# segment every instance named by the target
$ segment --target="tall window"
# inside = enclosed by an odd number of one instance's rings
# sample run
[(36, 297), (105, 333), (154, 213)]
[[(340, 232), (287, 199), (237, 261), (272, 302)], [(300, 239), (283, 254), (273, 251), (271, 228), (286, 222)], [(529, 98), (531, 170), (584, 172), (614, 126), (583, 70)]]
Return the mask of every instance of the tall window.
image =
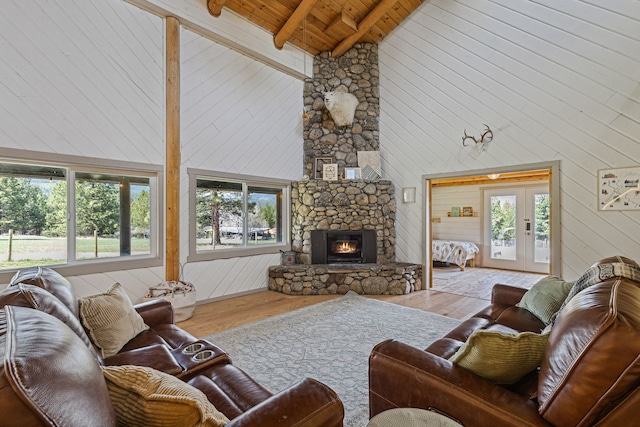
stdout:
[(122, 170), (89, 167), (72, 164), (36, 164), (19, 163), (0, 160), (0, 271), (39, 265), (72, 266), (86, 266), (96, 263), (100, 264), (94, 271), (105, 271), (104, 258), (110, 259), (111, 270), (118, 268), (112, 262), (152, 259), (158, 260), (157, 226), (157, 197), (156, 192), (157, 172)]
[(269, 253), (275, 253), (284, 248), (289, 243), (287, 233), (289, 197), (289, 182), (277, 180), (270, 180), (236, 175), (207, 173), (202, 171), (189, 170), (192, 191), (191, 240), (190, 261)]

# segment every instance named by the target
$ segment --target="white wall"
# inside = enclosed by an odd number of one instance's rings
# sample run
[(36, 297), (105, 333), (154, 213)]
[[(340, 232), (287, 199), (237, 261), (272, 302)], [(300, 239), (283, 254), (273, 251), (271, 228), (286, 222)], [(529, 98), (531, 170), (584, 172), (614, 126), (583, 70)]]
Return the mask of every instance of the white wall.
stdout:
[[(639, 260), (638, 235), (640, 212), (599, 212), (596, 208), (596, 172), (599, 168), (633, 166), (640, 164), (640, 26), (639, 2), (583, 1), (432, 0), (424, 4), (380, 44), (381, 116), (381, 146), (385, 176), (400, 187), (421, 187), (421, 175), (554, 160), (561, 160), (562, 267), (566, 277), (574, 277), (595, 260), (618, 252)], [(0, 17), (0, 147), (164, 165), (164, 19), (119, 0), (57, 0), (43, 8), (32, 2), (4, 0)], [(181, 259), (186, 260), (187, 213), (186, 167), (299, 179), (302, 169), (301, 82), (238, 53), (183, 30), (183, 152), (181, 218)], [(277, 255), (187, 264), (185, 273), (198, 287), (200, 300), (255, 289), (266, 284), (266, 267), (280, 261)], [(133, 298), (140, 298), (147, 286), (164, 278), (164, 267), (74, 277), (72, 281), (81, 295), (103, 291), (115, 281), (121, 281)], [(419, 204), (397, 204), (397, 258), (403, 261), (421, 262), (422, 209)], [(496, 134), (489, 151), (481, 154), (461, 145), (462, 130), (477, 134), (487, 122)], [(182, 0), (175, 10), (195, 22), (204, 0)], [(302, 65), (289, 52), (284, 66), (292, 74)], [(219, 100), (233, 100), (227, 115), (219, 107)], [(246, 144), (257, 135), (261, 136), (257, 145)], [(265, 125), (275, 119), (277, 128)]]
[[(480, 185), (466, 185), (464, 186), (438, 187), (432, 189), (432, 218), (436, 219), (440, 222), (432, 222), (432, 227), (433, 239), (464, 241), (469, 241), (481, 246), (483, 241), (482, 231), (483, 195)], [(478, 215), (474, 217), (449, 217), (448, 214), (453, 206), (461, 208), (468, 206)]]
[[(296, 79), (187, 30), (181, 32), (181, 127), (182, 158), (181, 207), (181, 258), (184, 263), (188, 254), (189, 211), (188, 206), (189, 194), (187, 168), (292, 180), (299, 180), (302, 176), (302, 81)], [(186, 279), (196, 284), (199, 299), (208, 299), (267, 287), (267, 266), (280, 264), (280, 254), (274, 254), (186, 264), (184, 270)]]
[[(385, 177), (391, 179), (398, 187), (422, 187), (420, 177), (424, 175), (556, 160), (560, 160), (561, 244), (562, 274), (568, 278), (575, 278), (597, 259), (620, 253), (640, 261), (640, 211), (603, 212), (597, 211), (596, 172), (600, 168), (637, 166), (640, 162), (640, 3), (634, 1), (568, 0), (432, 0), (426, 2), (380, 44), (381, 119), (380, 140)], [(422, 205), (417, 204), (398, 204), (397, 221), (397, 255), (399, 260), (420, 262), (422, 254)], [(461, 141), (463, 130), (478, 135), (486, 122), (495, 133), (489, 151), (479, 154), (473, 147), (463, 148)]]
[[(41, 8), (35, 2), (3, 1), (0, 17), (0, 151), (6, 148), (164, 165), (165, 150), (164, 47), (164, 18), (121, 0), (59, 0)], [(288, 50), (272, 55), (269, 61), (256, 61), (238, 52), (246, 48), (232, 50), (187, 30), (181, 32), (182, 50), (182, 104), (181, 260), (185, 264), (188, 251), (188, 189), (186, 171), (187, 167), (295, 180), (302, 176), (302, 82), (291, 77), (301, 65), (299, 52)], [(184, 267), (185, 278), (196, 284), (199, 300), (267, 287), (267, 266), (279, 263), (279, 255), (262, 256), (189, 264)], [(104, 292), (115, 281), (121, 282), (131, 297), (138, 302), (149, 286), (164, 279), (164, 267), (158, 267), (70, 277), (79, 296)], [(201, 0), (170, 2), (184, 22), (213, 21)], [(239, 43), (250, 34), (262, 34), (272, 47), (271, 38), (255, 30), (252, 26), (245, 35), (234, 40)], [(232, 26), (227, 22), (221, 26), (225, 31), (243, 24), (234, 19)], [(280, 56), (287, 73), (274, 68)], [(255, 40), (245, 40), (247, 46), (258, 46)]]
[[(86, 0), (80, 3), (69, 0), (50, 1), (45, 8), (36, 2), (3, 1), (0, 16), (0, 156), (3, 148), (20, 149), (51, 153), (164, 165), (164, 25), (162, 19), (121, 1)], [(120, 281), (134, 298), (141, 297), (149, 285), (162, 280), (164, 267), (151, 268), (74, 277), (70, 279), (79, 295), (87, 295), (105, 291), (113, 282)]]
[(15, 1), (2, 1), (0, 20), (0, 146), (64, 154), (149, 163), (160, 165), (164, 162), (163, 149), (164, 98), (163, 79), (163, 21), (159, 18), (120, 1), (89, 1), (80, 5), (70, 0), (54, 2), (43, 8), (36, 2)]

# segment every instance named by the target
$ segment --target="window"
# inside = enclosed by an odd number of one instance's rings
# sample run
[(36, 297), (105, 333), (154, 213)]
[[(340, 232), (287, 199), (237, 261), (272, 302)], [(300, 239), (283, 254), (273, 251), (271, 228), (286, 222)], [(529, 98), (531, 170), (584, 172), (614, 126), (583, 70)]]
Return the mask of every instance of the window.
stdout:
[[(83, 165), (72, 162), (40, 163), (0, 159), (0, 273), (31, 266), (41, 265), (75, 267), (78, 274), (154, 265), (160, 265), (157, 225), (158, 217), (157, 185), (159, 172), (148, 170), (130, 170), (127, 163), (118, 163), (119, 169)], [(137, 263), (124, 266), (122, 262)], [(109, 163), (100, 160), (95, 163)]]
[(194, 261), (278, 252), (289, 245), (288, 231), (289, 182), (285, 181), (226, 174), (217, 174), (203, 171), (189, 170), (191, 195), (191, 232), (189, 261)]

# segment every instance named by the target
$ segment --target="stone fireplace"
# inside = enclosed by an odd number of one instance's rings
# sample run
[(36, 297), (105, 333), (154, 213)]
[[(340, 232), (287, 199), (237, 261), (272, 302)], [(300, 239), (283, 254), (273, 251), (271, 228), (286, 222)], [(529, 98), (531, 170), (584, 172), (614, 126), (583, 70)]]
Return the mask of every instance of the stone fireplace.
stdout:
[(311, 233), (311, 260), (312, 264), (329, 264), (372, 263), (376, 263), (376, 235), (374, 230), (352, 231), (314, 230)]
[(292, 183), (292, 249), (296, 254), (296, 261), (300, 264), (319, 263), (312, 261), (312, 233), (317, 231), (346, 232), (356, 232), (367, 231), (370, 238), (375, 238), (375, 256), (367, 258), (367, 262), (385, 264), (395, 262), (395, 201), (393, 185), (388, 181), (343, 180), (334, 182), (317, 180), (310, 180)]
[[(358, 151), (379, 151), (379, 104), (377, 43), (358, 43), (341, 57), (333, 58), (328, 51), (317, 55), (314, 61), (314, 77), (304, 82), (304, 105), (310, 119), (304, 123), (304, 178), (300, 181), (292, 183), (292, 250), (296, 255), (296, 265), (273, 266), (269, 268), (269, 289), (293, 295), (301, 295), (355, 292), (367, 294), (403, 294), (422, 288), (422, 265), (395, 262), (395, 221), (396, 209), (393, 183), (386, 180), (344, 179), (344, 168), (358, 166)], [(359, 100), (352, 125), (341, 127), (336, 126), (325, 106), (323, 92), (333, 90), (350, 92)], [(316, 179), (316, 161), (318, 157), (330, 157), (338, 167), (339, 179), (332, 181)]]

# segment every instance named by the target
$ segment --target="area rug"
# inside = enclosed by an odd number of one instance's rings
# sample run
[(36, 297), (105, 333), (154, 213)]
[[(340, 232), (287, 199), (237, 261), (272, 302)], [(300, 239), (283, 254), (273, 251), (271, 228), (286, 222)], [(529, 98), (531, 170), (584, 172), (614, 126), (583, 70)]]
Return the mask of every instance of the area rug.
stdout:
[(225, 350), (231, 357), (235, 365), (244, 370), (261, 384), (274, 393), (284, 389), (306, 377), (315, 378), (332, 388), (339, 396), (345, 407), (345, 427), (364, 427), (368, 422), (368, 358), (373, 347), (385, 339), (393, 338), (422, 349), (460, 324), (458, 320), (423, 311), (364, 297), (350, 291), (344, 296), (204, 337)]
[(432, 269), (433, 283), (433, 290), (460, 295), (468, 297), (490, 300), (492, 291), (493, 285), (497, 283), (502, 283), (525, 288), (528, 288), (547, 275), (541, 274), (485, 268), (474, 268), (468, 267), (462, 272), (456, 265), (455, 267), (439, 268)]

